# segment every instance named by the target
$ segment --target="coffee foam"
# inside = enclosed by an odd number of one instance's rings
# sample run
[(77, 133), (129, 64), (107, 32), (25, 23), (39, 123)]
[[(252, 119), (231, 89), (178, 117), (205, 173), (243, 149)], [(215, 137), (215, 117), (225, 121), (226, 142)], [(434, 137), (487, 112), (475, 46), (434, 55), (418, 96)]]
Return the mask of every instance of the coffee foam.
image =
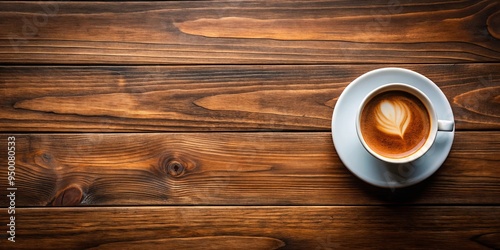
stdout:
[(391, 135), (397, 135), (403, 138), (405, 132), (409, 125), (412, 118), (411, 110), (409, 108), (405, 103), (400, 100), (384, 100), (379, 103), (374, 111), (375, 119), (377, 128), (384, 133)]
[(361, 131), (366, 144), (376, 153), (389, 158), (402, 158), (412, 154), (422, 147), (429, 135), (430, 127), (430, 116), (424, 104), (416, 97), (408, 93), (401, 91), (389, 91), (378, 95), (371, 99), (365, 106), (361, 115)]

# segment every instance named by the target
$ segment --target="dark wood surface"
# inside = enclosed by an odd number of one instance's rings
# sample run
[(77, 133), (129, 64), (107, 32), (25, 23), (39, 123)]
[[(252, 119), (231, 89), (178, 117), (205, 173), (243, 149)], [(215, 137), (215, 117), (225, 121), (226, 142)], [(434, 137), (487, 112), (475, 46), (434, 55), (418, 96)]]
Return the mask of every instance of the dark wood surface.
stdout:
[[(86, 2), (0, 1), (0, 200), (0, 249), (223, 249), (500, 249), (500, 2), (495, 0), (471, 1), (391, 0), (329, 1), (198, 1)], [(437, 172), (422, 183), (403, 189), (377, 188), (363, 182), (350, 173), (340, 160), (332, 143), (330, 123), (337, 99), (348, 84), (363, 73), (382, 67), (404, 67), (424, 74), (438, 85), (450, 102), (456, 121), (455, 139), (449, 156)], [(7, 137), (16, 137), (16, 243), (7, 241), (9, 197), (7, 170)]]
[[(431, 246), (440, 249), (450, 248), (459, 249), (488, 249), (500, 247), (498, 227), (500, 223), (500, 210), (490, 206), (425, 206), (395, 207), (337, 206), (333, 207), (315, 206), (295, 206), (287, 207), (265, 206), (257, 207), (233, 206), (229, 207), (177, 206), (178, 207), (68, 208), (43, 208), (19, 209), (19, 224), (24, 226), (19, 229), (19, 237), (25, 238), (15, 246), (31, 250), (33, 245), (40, 245), (55, 249), (66, 248), (115, 249), (127, 248), (138, 249), (285, 249), (389, 248), (419, 249)], [(49, 218), (46, 213), (58, 214)]]
[[(374, 69), (393, 65), (371, 65), (273, 66), (269, 65), (249, 66), (207, 66), (185, 67), (144, 66), (136, 67), (109, 66), (101, 67), (30, 67), (8, 66), (0, 67), (0, 91), (5, 97), (0, 100), (0, 129), (5, 131), (78, 132), (173, 131), (250, 131), (289, 130), (330, 131), (332, 113), (337, 99), (347, 85), (361, 74)], [(500, 92), (500, 63), (481, 64), (434, 64), (398, 65), (424, 74), (436, 83), (446, 95), (452, 106), (458, 130), (491, 130), (500, 128), (500, 103), (498, 99)]]
[(343, 1), (281, 1), (277, 2), (247, 1), (180, 1), (158, 2), (100, 2), (91, 4), (73, 1), (41, 5), (36, 2), (0, 2), (0, 49), (1, 61), (6, 63), (107, 64), (272, 64), (361, 63), (426, 63), (497, 62), (500, 58), (500, 16), (499, 12), (500, 4), (497, 0), (479, 1), (475, 0), (463, 1), (405, 0)]
[[(15, 134), (18, 149), (17, 154), (23, 157), (17, 160), (19, 196), (17, 204), (25, 206), (162, 205), (371, 205), (407, 203), (412, 204), (491, 204), (500, 205), (500, 190), (496, 187), (500, 181), (500, 154), (500, 132), (457, 132), (452, 152), (437, 174), (425, 182), (409, 188), (395, 190), (375, 188), (365, 185), (348, 171), (339, 160), (332, 143), (331, 133), (272, 133), (216, 133), (78, 134)], [(6, 135), (2, 133), (0, 142), (6, 145)], [(5, 156), (8, 152), (1, 147), (0, 154)], [(7, 206), (7, 199), (2, 199), (0, 205)]]

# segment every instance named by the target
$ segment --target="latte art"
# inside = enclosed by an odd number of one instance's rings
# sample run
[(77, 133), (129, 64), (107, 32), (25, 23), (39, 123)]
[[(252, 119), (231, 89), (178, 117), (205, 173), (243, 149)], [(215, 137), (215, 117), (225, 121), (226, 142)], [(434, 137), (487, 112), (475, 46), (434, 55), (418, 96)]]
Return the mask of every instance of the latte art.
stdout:
[(405, 103), (400, 101), (396, 101), (384, 100), (379, 104), (375, 114), (377, 124), (377, 128), (383, 132), (392, 135), (398, 135), (399, 137), (404, 138), (404, 134), (410, 123), (411, 116), (411, 111)]
[(360, 127), (363, 138), (367, 145), (375, 152), (380, 155), (391, 158), (403, 158), (416, 152), (423, 146), (429, 135), (431, 126), (429, 114), (424, 104), (415, 96), (407, 92), (394, 90), (382, 93), (375, 96), (366, 103), (361, 113), (360, 122)]

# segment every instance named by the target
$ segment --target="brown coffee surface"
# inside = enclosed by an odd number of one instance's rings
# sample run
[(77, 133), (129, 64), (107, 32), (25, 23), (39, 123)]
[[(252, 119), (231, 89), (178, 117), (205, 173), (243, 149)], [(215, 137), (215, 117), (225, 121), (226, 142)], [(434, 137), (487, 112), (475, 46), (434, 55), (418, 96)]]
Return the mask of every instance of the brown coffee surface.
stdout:
[(422, 147), (429, 135), (430, 127), (431, 127), (429, 114), (424, 104), (416, 97), (409, 93), (401, 91), (389, 91), (380, 94), (371, 99), (365, 106), (361, 114), (360, 125), (361, 132), (366, 143), (373, 151), (383, 156), (391, 158), (402, 158), (412, 154)]

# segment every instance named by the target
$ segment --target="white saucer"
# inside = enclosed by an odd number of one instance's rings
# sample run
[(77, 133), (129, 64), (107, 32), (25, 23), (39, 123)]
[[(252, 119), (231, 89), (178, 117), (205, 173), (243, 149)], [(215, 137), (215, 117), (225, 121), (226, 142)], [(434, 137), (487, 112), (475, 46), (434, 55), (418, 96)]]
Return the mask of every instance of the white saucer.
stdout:
[(446, 97), (436, 84), (424, 76), (413, 71), (401, 68), (381, 68), (366, 73), (359, 77), (349, 84), (340, 96), (333, 111), (332, 126), (333, 141), (339, 157), (346, 167), (355, 175), (366, 182), (379, 187), (390, 188), (399, 188), (417, 184), (430, 176), (440, 167), (447, 157), (451, 148), (455, 132), (438, 132), (435, 142), (428, 152), (418, 159), (411, 163), (402, 165), (387, 164), (372, 156), (362, 145), (357, 136), (355, 122), (357, 110), (361, 104), (363, 97), (376, 88), (388, 83), (405, 83), (416, 87), (428, 96), (433, 105), (440, 120), (454, 120), (451, 107)]

